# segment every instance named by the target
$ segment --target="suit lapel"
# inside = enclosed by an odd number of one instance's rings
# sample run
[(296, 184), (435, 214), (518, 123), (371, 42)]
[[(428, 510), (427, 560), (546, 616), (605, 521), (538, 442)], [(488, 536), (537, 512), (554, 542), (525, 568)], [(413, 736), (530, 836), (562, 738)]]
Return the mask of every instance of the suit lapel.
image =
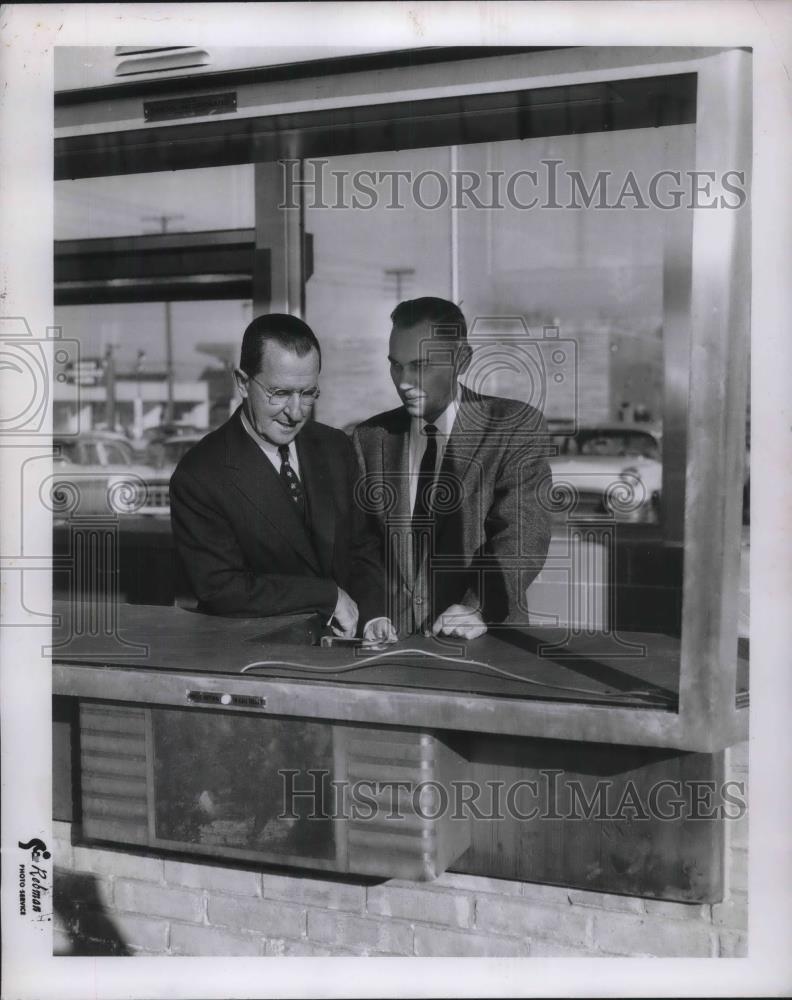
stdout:
[(400, 420), (395, 428), (384, 436), (382, 444), (382, 466), (388, 475), (396, 475), (394, 485), (397, 492), (396, 504), (392, 513), (394, 517), (410, 519), (411, 515), (409, 487), (409, 418), (405, 411), (405, 421)]
[(439, 472), (440, 476), (447, 475), (458, 483), (462, 492), (460, 509), (436, 514), (436, 538), (440, 539), (445, 528), (453, 521), (466, 521), (473, 509), (473, 505), (468, 502), (477, 478), (481, 477), (481, 469), (487, 466), (481, 453), (487, 443), (491, 414), (484, 400), (464, 388), (458, 413), (448, 440)]
[(475, 474), (477, 466), (475, 459), (478, 453), (487, 442), (490, 433), (491, 413), (486, 401), (466, 390), (462, 395), (459, 408), (441, 465), (441, 471), (445, 471), (446, 465), (461, 477), (464, 486), (466, 478)]
[(259, 515), (269, 523), (276, 532), (289, 542), (298, 553), (318, 574), (321, 570), (316, 555), (299, 512), (286, 493), (272, 464), (242, 426), (238, 410), (229, 422), (227, 441), (226, 460), (227, 469), (234, 485), (255, 508)]
[(335, 510), (333, 500), (331, 472), (327, 457), (315, 439), (309, 423), (297, 437), (296, 442), (301, 478), (307, 499), (314, 542), (323, 572), (330, 576), (335, 539)]

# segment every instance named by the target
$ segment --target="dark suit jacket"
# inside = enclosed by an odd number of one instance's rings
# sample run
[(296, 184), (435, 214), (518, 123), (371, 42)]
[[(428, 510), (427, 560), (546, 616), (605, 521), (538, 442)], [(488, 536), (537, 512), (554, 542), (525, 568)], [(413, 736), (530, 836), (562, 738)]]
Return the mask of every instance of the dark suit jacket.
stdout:
[(377, 542), (352, 500), (358, 469), (352, 445), (345, 433), (313, 421), (304, 425), (296, 440), (299, 468), (310, 514), (311, 534), (284, 488), (276, 470), (242, 426), (239, 409), (225, 424), (205, 437), (181, 459), (171, 479), (171, 519), (176, 546), (202, 612), (249, 617), (318, 612), (329, 617), (336, 605), (338, 585), (358, 602), (361, 624), (384, 613), (384, 572), (379, 559)]
[(379, 538), (388, 574), (391, 617), (401, 632), (424, 627), (454, 602), (480, 607), (486, 623), (528, 624), (525, 590), (544, 565), (550, 537), (550, 516), (539, 495), (552, 484), (546, 457), (549, 443), (544, 419), (537, 409), (518, 401), (479, 395), (463, 388), (459, 411), (438, 473), (433, 549), (421, 567), (413, 565), (413, 551), (409, 543), (410, 515), (408, 450), (410, 418), (403, 406), (371, 418), (356, 428), (353, 438), (364, 477), (360, 493)]

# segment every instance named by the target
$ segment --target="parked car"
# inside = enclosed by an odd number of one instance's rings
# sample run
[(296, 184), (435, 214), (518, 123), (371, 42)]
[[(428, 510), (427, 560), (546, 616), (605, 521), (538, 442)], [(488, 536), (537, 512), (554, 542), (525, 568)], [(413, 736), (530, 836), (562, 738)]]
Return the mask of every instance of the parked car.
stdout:
[(149, 464), (161, 474), (170, 476), (183, 455), (205, 436), (208, 431), (198, 431), (189, 433), (185, 432), (153, 442), (149, 447), (147, 455)]
[(657, 428), (621, 423), (586, 427), (568, 435), (557, 434), (552, 437), (558, 454), (549, 460), (553, 476), (553, 490), (549, 500), (562, 520), (572, 517), (615, 519), (620, 522), (657, 523), (662, 483), (661, 434)]
[(153, 446), (169, 438), (184, 434), (188, 435), (206, 433), (195, 425), (174, 421), (146, 428), (140, 437), (131, 437), (130, 442), (136, 454), (143, 456), (143, 461), (150, 465), (149, 455)]
[(147, 429), (144, 434), (149, 443), (152, 443), (179, 436), (201, 435), (205, 432), (195, 425), (191, 424), (173, 421), (175, 422), (164, 423), (152, 428)]
[(74, 512), (80, 514), (140, 514), (169, 515), (169, 497), (168, 476), (137, 460), (129, 442), (112, 433), (90, 432), (73, 437), (55, 435), (53, 441), (55, 452), (53, 461), (54, 471), (49, 501), (56, 516)]

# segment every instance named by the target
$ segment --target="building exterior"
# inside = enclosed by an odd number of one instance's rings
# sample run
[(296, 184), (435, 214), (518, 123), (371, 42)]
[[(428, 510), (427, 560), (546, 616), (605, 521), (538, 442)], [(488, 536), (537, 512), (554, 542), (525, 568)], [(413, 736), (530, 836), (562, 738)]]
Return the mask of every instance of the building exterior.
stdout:
[[(108, 388), (106, 374), (102, 369), (96, 369), (97, 375), (89, 380), (91, 384), (79, 384), (75, 393), (74, 388), (55, 382), (53, 424), (55, 433), (72, 433), (91, 430), (99, 426), (109, 429), (123, 430), (134, 440), (142, 438), (145, 431), (158, 426), (165, 421), (168, 402), (168, 384), (164, 373), (140, 375), (116, 374), (112, 390)], [(173, 384), (173, 420), (208, 429), (210, 404), (208, 383), (204, 381), (187, 381), (175, 380)]]

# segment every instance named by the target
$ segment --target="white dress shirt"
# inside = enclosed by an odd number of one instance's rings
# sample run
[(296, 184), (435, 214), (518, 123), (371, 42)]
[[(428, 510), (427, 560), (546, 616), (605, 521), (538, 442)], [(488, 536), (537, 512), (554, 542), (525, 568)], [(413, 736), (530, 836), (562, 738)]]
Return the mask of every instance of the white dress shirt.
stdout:
[(438, 429), (435, 437), (437, 448), (435, 471), (436, 476), (441, 465), (446, 446), (458, 413), (461, 397), (461, 387), (457, 386), (457, 395), (434, 421), (429, 421), (422, 417), (412, 417), (411, 422), (409, 440), (409, 469), (410, 511), (414, 509), (421, 462), (425, 451), (428, 439), (423, 428), (428, 424), (432, 424)]
[[(258, 435), (248, 419), (243, 408), (241, 412), (242, 424), (247, 433), (259, 447), (263, 453), (269, 460), (279, 475), (281, 470), (281, 459), (277, 445), (270, 442)], [(300, 476), (299, 466), (295, 441), (294, 440), (288, 445), (289, 463), (296, 475)]]

